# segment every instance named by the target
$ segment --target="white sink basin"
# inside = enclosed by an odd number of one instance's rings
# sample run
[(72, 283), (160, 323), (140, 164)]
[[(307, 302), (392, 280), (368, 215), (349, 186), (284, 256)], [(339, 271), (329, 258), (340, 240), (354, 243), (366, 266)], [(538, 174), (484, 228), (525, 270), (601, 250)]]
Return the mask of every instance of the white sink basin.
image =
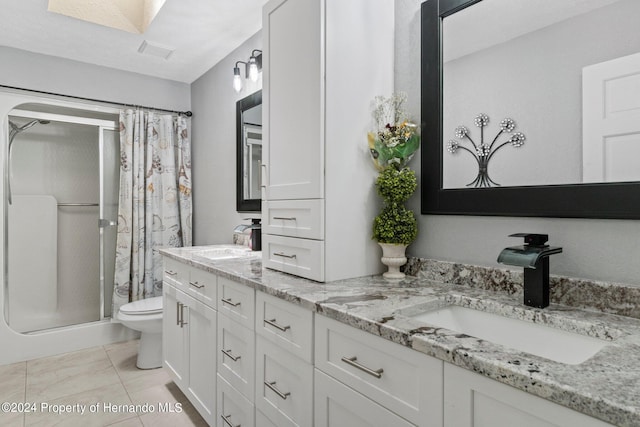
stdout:
[(200, 257), (205, 258), (211, 260), (217, 260), (233, 258), (239, 258), (259, 256), (260, 252), (251, 251), (249, 248), (241, 247), (230, 247), (224, 247), (212, 248), (199, 251), (195, 252), (194, 255)]
[(537, 323), (533, 323), (454, 305), (450, 305), (445, 307), (409, 316), (418, 321), (468, 335), (562, 363), (574, 365), (579, 364), (593, 356), (610, 342), (591, 337), (558, 329)]

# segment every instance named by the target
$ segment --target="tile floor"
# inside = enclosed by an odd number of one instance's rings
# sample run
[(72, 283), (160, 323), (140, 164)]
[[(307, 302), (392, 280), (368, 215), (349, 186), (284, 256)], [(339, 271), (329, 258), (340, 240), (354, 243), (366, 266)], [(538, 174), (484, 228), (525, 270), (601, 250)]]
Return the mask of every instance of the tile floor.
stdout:
[[(0, 404), (6, 402), (35, 404), (35, 411), (31, 413), (13, 413), (0, 410), (0, 427), (39, 426), (77, 426), (81, 427), (104, 426), (124, 427), (145, 426), (161, 427), (194, 426), (208, 426), (163, 369), (140, 370), (135, 367), (138, 341), (133, 340), (15, 364), (0, 366)], [(127, 405), (139, 405), (139, 413), (128, 411)], [(85, 414), (80, 414), (77, 410), (85, 404)], [(73, 413), (56, 413), (63, 411), (64, 405)]]

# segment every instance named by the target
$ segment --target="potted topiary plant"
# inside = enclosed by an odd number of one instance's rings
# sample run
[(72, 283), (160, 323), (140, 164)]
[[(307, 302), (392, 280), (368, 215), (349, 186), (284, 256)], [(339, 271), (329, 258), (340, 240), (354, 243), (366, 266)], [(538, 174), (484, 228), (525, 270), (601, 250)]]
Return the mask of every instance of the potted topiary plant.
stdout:
[(417, 238), (417, 222), (413, 212), (405, 207), (404, 203), (411, 197), (417, 187), (415, 172), (406, 166), (418, 147), (420, 141), (416, 125), (409, 122), (402, 108), (407, 95), (401, 93), (392, 95), (390, 98), (376, 97), (373, 117), (378, 131), (368, 133), (369, 147), (375, 166), (381, 171), (375, 183), (377, 192), (384, 201), (383, 210), (374, 218), (372, 238), (378, 242), (383, 252), (381, 260), (389, 269), (382, 276), (392, 279), (401, 279), (405, 275), (398, 269), (407, 262), (405, 254), (406, 248)]

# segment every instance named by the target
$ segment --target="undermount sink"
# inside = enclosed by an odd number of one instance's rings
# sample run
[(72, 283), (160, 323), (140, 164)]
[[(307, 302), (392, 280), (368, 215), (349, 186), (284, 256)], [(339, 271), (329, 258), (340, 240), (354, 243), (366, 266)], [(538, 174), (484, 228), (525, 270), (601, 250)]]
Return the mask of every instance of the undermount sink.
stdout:
[(491, 313), (454, 305), (447, 306), (407, 316), (420, 322), (457, 332), (559, 362), (574, 365), (581, 364), (611, 342), (588, 336), (566, 331), (545, 325), (506, 317)]
[(233, 258), (241, 258), (257, 256), (261, 253), (249, 250), (251, 249), (244, 247), (240, 247), (228, 246), (226, 247), (219, 247), (201, 250), (194, 253), (194, 255), (200, 257), (205, 258), (211, 260), (217, 260)]

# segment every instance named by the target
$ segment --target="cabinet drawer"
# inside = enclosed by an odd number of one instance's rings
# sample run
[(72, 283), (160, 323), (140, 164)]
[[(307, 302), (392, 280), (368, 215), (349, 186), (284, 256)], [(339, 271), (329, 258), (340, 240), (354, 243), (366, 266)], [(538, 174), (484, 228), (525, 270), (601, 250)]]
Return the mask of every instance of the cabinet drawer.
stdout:
[(213, 425), (224, 427), (234, 427), (238, 426), (245, 427), (255, 427), (254, 408), (253, 404), (244, 397), (236, 390), (223, 378), (218, 373), (217, 380), (217, 399), (218, 417), (216, 421)]
[(302, 239), (271, 235), (263, 235), (263, 265), (269, 268), (303, 277), (321, 282), (324, 281), (324, 242), (316, 240)]
[(317, 199), (315, 200), (295, 200), (273, 201), (266, 201), (263, 206), (263, 233), (294, 237), (322, 240), (324, 239), (324, 199)]
[(445, 380), (444, 395), (445, 427), (458, 427), (471, 426), (478, 427), (511, 426), (561, 427), (611, 427), (613, 425), (544, 399), (514, 388), (465, 369), (446, 363), (444, 367)]
[(216, 308), (217, 283), (217, 275), (192, 267), (189, 267), (189, 277), (185, 284), (187, 292), (196, 299), (213, 308)]
[(254, 329), (255, 309), (255, 293), (254, 289), (248, 286), (235, 282), (223, 277), (218, 277), (217, 307), (219, 312), (238, 322), (244, 326), (252, 330)]
[(188, 280), (189, 274), (189, 267), (182, 263), (173, 259), (164, 256), (163, 263), (163, 280), (174, 285), (181, 289), (184, 289), (184, 283)]
[(252, 402), (254, 398), (255, 364), (255, 335), (253, 331), (231, 320), (225, 315), (218, 316), (217, 340), (218, 346), (218, 373), (237, 390)]
[(261, 411), (257, 410), (255, 412), (256, 422), (256, 426), (261, 427), (278, 427), (278, 426), (265, 416)]
[(442, 408), (443, 362), (418, 352), (317, 314), (315, 318), (315, 362), (317, 368), (356, 390), (413, 423), (430, 426), (442, 425)]
[(319, 370), (315, 370), (314, 426), (321, 427), (356, 426), (381, 427), (413, 427), (414, 425), (339, 382), (326, 375)]
[(313, 312), (262, 292), (256, 292), (256, 324), (255, 328), (258, 333), (281, 348), (290, 352), (308, 362), (312, 362), (313, 325), (312, 327)]
[(257, 334), (256, 339), (256, 409), (260, 410), (276, 425), (280, 427), (297, 426), (312, 426), (313, 366), (294, 356)]

